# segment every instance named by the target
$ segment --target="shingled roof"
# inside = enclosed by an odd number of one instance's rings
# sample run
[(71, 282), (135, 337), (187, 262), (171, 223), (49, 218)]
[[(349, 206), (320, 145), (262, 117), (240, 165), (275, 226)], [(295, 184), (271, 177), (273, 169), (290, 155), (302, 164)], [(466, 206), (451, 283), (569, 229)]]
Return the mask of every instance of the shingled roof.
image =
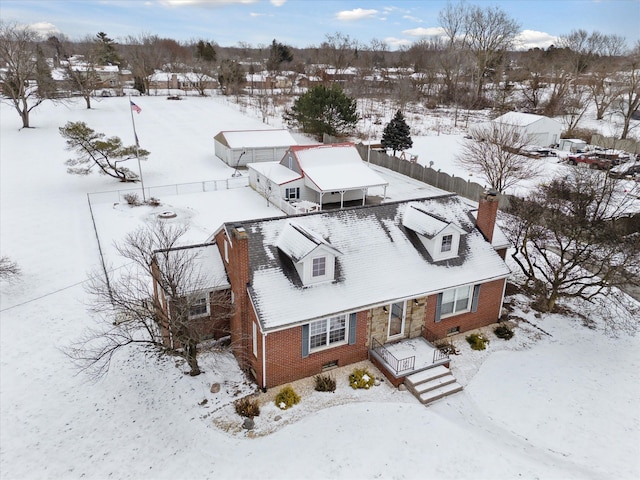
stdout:
[[(459, 286), (480, 283), (508, 276), (510, 271), (504, 262), (476, 228), (472, 208), (453, 194), (438, 197), (327, 211), (297, 216), (228, 223), (227, 228), (242, 226), (247, 231), (250, 266), (250, 282), (248, 289), (259, 320), (265, 330), (279, 329), (334, 315), (368, 308), (402, 299), (421, 297)], [(290, 260), (277, 245), (282, 233), (293, 224), (322, 237), (322, 241), (341, 252), (336, 261), (336, 281), (304, 287), (289, 264)], [(430, 212), (447, 223), (452, 223), (465, 232), (460, 244), (460, 255), (454, 259), (435, 262), (417, 239), (416, 232), (402, 224), (407, 208), (415, 208)]]

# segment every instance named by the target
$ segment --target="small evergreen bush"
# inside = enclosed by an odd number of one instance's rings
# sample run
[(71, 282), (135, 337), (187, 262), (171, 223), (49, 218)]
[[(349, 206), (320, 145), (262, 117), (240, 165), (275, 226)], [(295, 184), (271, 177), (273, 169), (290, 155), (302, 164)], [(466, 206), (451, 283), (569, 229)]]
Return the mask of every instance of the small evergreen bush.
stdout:
[(483, 334), (479, 333), (474, 333), (467, 336), (466, 339), (470, 345), (472, 349), (477, 350), (482, 350), (486, 349), (486, 345), (489, 343), (489, 339), (484, 336)]
[(275, 399), (275, 403), (281, 410), (285, 410), (300, 402), (300, 397), (289, 384), (280, 390)]
[(260, 409), (257, 400), (253, 399), (249, 397), (244, 397), (234, 402), (235, 409), (237, 414), (241, 416), (249, 418), (253, 418), (260, 415)]
[(371, 388), (374, 384), (375, 380), (374, 376), (365, 368), (355, 369), (352, 374), (349, 375), (349, 383), (352, 388), (357, 389), (367, 389)]
[(504, 323), (500, 323), (494, 330), (494, 334), (499, 338), (506, 340), (508, 340), (512, 338), (514, 334), (513, 330), (506, 324)]
[(331, 376), (327, 375), (321, 375), (323, 374), (315, 376), (315, 390), (321, 392), (334, 392), (336, 388), (336, 381)]

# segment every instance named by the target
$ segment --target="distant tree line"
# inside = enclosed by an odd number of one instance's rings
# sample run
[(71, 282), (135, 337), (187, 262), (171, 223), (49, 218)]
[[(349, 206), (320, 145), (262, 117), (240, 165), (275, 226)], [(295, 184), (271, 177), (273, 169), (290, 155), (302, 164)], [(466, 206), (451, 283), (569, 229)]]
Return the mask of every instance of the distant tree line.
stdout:
[[(28, 113), (45, 99), (73, 95), (85, 97), (88, 109), (97, 83), (97, 67), (107, 65), (131, 72), (134, 86), (143, 94), (151, 94), (151, 79), (156, 72), (189, 73), (192, 86), (202, 95), (206, 94), (205, 79), (216, 79), (223, 94), (265, 96), (264, 89), (249, 88), (246, 75), (260, 72), (271, 77), (286, 77), (291, 86), (306, 78), (306, 87), (297, 89), (272, 88), (268, 95), (301, 95), (309, 84), (340, 85), (350, 97), (364, 100), (360, 109), (364, 118), (375, 114), (367, 108), (366, 99), (389, 99), (393, 110), (404, 111), (407, 104), (414, 103), (430, 107), (452, 107), (457, 122), (459, 111), (491, 107), (497, 114), (513, 110), (563, 117), (568, 136), (580, 136), (579, 123), (589, 104), (595, 104), (598, 120), (610, 115), (619, 115), (623, 122), (617, 136), (624, 139), (629, 135), (631, 117), (640, 105), (640, 42), (630, 49), (623, 37), (578, 29), (561, 36), (556, 44), (545, 49), (535, 48), (523, 51), (517, 49), (520, 25), (499, 7), (458, 3), (448, 3), (438, 16), (443, 35), (424, 38), (407, 47), (392, 52), (384, 41), (373, 39), (366, 45), (341, 32), (327, 34), (322, 43), (304, 48), (294, 48), (275, 39), (268, 45), (253, 46), (244, 42), (224, 47), (206, 38), (182, 42), (152, 34), (131, 35), (117, 42), (103, 31), (74, 42), (62, 34), (43, 39), (30, 29), (3, 22), (0, 31), (0, 59), (7, 69), (3, 77), (3, 94), (22, 117), (24, 126), (29, 127)], [(67, 82), (63, 85), (51, 81), (51, 67), (65, 69)], [(74, 69), (67, 61), (74, 56), (83, 60), (83, 69)]]

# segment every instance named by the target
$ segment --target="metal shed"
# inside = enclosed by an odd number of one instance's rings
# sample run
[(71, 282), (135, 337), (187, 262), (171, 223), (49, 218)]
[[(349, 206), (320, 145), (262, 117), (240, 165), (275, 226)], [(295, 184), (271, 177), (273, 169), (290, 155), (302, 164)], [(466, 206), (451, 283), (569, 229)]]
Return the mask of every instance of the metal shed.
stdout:
[(272, 129), (270, 130), (252, 130), (220, 131), (214, 138), (216, 156), (232, 167), (244, 167), (249, 163), (279, 161), (290, 146), (297, 145), (296, 141), (287, 129)]

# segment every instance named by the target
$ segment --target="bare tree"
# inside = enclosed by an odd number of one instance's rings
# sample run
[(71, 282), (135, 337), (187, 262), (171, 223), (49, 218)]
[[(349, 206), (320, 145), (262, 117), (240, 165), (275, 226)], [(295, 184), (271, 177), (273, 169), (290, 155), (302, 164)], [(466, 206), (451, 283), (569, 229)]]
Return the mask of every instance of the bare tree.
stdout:
[(97, 378), (107, 373), (114, 355), (127, 347), (136, 346), (145, 351), (154, 351), (160, 354), (178, 354), (186, 359), (192, 376), (201, 373), (197, 360), (198, 348), (202, 333), (202, 312), (210, 312), (204, 318), (208, 323), (229, 319), (231, 312), (230, 297), (226, 278), (214, 278), (203, 267), (201, 248), (218, 248), (212, 244), (183, 247), (178, 243), (188, 230), (186, 225), (175, 226), (159, 221), (149, 226), (140, 228), (126, 237), (122, 243), (116, 245), (117, 251), (129, 263), (105, 276), (97, 274), (88, 282), (87, 291), (90, 295), (90, 310), (100, 317), (99, 326), (86, 331), (80, 339), (64, 350), (79, 369)]
[(579, 298), (590, 302), (609, 294), (612, 287), (639, 286), (637, 267), (640, 263), (640, 244), (636, 235), (627, 235), (617, 220), (627, 212), (630, 204), (639, 192), (638, 184), (626, 191), (606, 173), (587, 169), (575, 169), (569, 176), (540, 186), (525, 199), (513, 199), (511, 206), (512, 217), (506, 223), (506, 230), (514, 249), (513, 258), (538, 297), (543, 310), (552, 312), (559, 298)]
[(17, 25), (0, 22), (0, 59), (5, 66), (5, 70), (0, 74), (2, 79), (2, 98), (6, 98), (8, 102), (21, 116), (23, 128), (30, 128), (30, 112), (45, 100), (56, 96), (56, 88), (50, 70), (39, 44), (39, 35), (28, 27), (18, 27)]
[(490, 187), (498, 192), (502, 192), (524, 180), (534, 178), (542, 172), (542, 165), (538, 163), (536, 159), (529, 158), (520, 154), (523, 148), (532, 143), (532, 137), (516, 126), (493, 122), (471, 129), (470, 135), (471, 139), (466, 140), (456, 160), (458, 164), (468, 170), (478, 174), (487, 181)]
[(151, 76), (159, 69), (163, 67), (163, 50), (159, 47), (161, 43), (161, 39), (156, 35), (143, 34), (138, 36), (128, 36), (125, 54), (125, 58), (128, 62), (133, 74), (136, 87), (143, 93), (149, 93)]
[(640, 43), (629, 56), (624, 64), (623, 69), (616, 77), (620, 89), (619, 94), (613, 104), (613, 110), (622, 116), (623, 120), (623, 127), (620, 138), (625, 139), (629, 134), (631, 127), (631, 120), (633, 115), (637, 112), (640, 107)]
[(482, 96), (483, 88), (486, 75), (500, 63), (502, 62), (505, 52), (512, 48), (515, 39), (520, 30), (520, 25), (506, 14), (503, 10), (496, 6), (482, 8), (478, 6), (469, 6), (465, 20), (466, 44), (476, 60), (475, 97), (478, 101)]

